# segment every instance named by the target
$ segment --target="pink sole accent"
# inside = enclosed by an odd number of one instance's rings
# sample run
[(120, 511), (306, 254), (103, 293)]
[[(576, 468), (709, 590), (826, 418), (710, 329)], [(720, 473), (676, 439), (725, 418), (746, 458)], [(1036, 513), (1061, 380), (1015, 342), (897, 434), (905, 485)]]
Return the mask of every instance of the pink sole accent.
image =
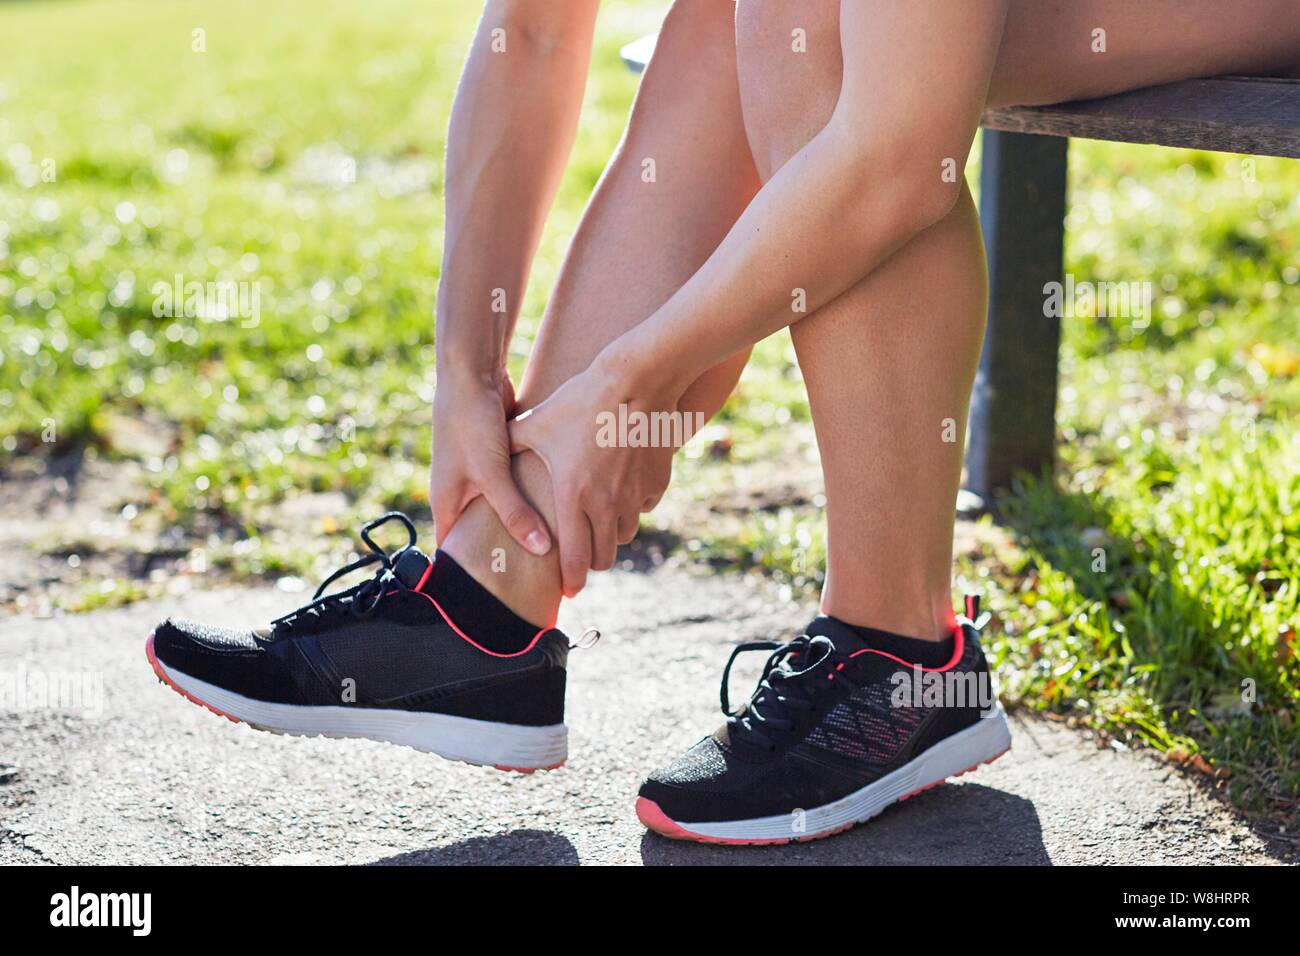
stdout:
[(215, 714), (235, 723), (243, 723), (245, 722), (219, 709), (184, 690), (168, 676), (158, 660), (154, 648), (154, 633), (151, 632), (146, 643), (146, 656), (155, 674), (161, 681), (183, 697)]
[(934, 788), (947, 781), (974, 771), (980, 766), (990, 764), (998, 759), (1010, 750), (1009, 747), (985, 761), (983, 761), (956, 773), (945, 779), (927, 785), (911, 792), (900, 797), (897, 802), (901, 802), (921, 793)]
[[(188, 700), (234, 723), (246, 725), (255, 730), (278, 733), (242, 720), (227, 713), (182, 689), (168, 676), (157, 658), (154, 648), (155, 635), (151, 631), (146, 642), (146, 656), (154, 672), (160, 681)], [(565, 761), (553, 765), (537, 768), (528, 768), (493, 765), (494, 769), (525, 774), (530, 774), (538, 770), (554, 770), (564, 765)]]
[[(796, 842), (806, 842), (821, 839), (847, 831), (858, 824), (853, 823), (840, 827), (805, 836), (783, 838), (748, 840), (708, 836), (696, 833), (670, 819), (656, 802), (638, 796), (635, 806), (637, 817), (648, 829), (662, 836), (672, 839), (719, 845), (781, 845)], [(1010, 748), (948, 777), (911, 792), (899, 798), (896, 802), (900, 802), (945, 782), (975, 770), (980, 766), (990, 764), (1009, 751)]]
[(776, 845), (797, 842), (806, 842), (830, 836), (851, 828), (853, 824), (809, 836), (786, 838), (749, 840), (726, 838), (701, 835), (688, 830), (671, 820), (655, 802), (643, 797), (638, 797), (635, 807), (638, 818), (647, 828), (660, 835), (671, 839), (721, 845)]

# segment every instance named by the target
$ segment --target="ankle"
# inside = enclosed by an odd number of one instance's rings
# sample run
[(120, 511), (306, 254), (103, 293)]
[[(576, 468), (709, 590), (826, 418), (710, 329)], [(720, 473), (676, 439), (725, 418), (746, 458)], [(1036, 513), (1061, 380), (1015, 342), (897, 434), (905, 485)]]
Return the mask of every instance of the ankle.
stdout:
[(431, 596), (454, 625), (481, 646), (495, 653), (517, 653), (530, 645), (541, 631), (553, 625), (553, 620), (531, 621), (514, 611), (479, 582), (446, 551), (439, 549), (421, 590)]
[(473, 579), (517, 615), (540, 626), (555, 622), (562, 596), (558, 568), (552, 555), (538, 557), (524, 550), (505, 532), (483, 499), (478, 499), (468, 507), (441, 547)]
[(904, 598), (894, 595), (889, 598), (854, 595), (858, 600), (845, 600), (829, 589), (823, 593), (820, 612), (855, 627), (875, 629), (925, 641), (943, 641), (951, 636), (955, 621), (950, 599), (945, 595), (942, 599)]

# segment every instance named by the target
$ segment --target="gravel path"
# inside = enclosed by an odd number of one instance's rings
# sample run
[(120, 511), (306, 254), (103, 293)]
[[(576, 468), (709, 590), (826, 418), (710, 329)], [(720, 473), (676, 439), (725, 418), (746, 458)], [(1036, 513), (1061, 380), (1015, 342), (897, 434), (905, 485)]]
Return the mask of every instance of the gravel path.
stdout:
[[(717, 679), (732, 642), (793, 632), (808, 620), (808, 607), (783, 603), (767, 588), (736, 577), (698, 577), (662, 571), (600, 575), (560, 622), (574, 635), (591, 622), (606, 632), (598, 647), (572, 653), (569, 702), (570, 762), (560, 771), (524, 776), (458, 764), (377, 742), (282, 738), (230, 723), (188, 703), (155, 680), (144, 658), (143, 642), (153, 622), (170, 612), (250, 624), (263, 622), (304, 599), (265, 588), (200, 592), (186, 598), (79, 616), (0, 621), (0, 678), (78, 676), (104, 687), (100, 706), (85, 709), (0, 705), (0, 863), (667, 863), (1271, 863), (1269, 849), (1244, 824), (1167, 765), (1145, 755), (1100, 748), (1083, 735), (1040, 720), (1013, 720), (1014, 749), (997, 763), (906, 801), (865, 826), (826, 840), (785, 847), (716, 848), (676, 843), (645, 833), (631, 810), (640, 776), (716, 726)], [(758, 654), (752, 667), (732, 676), (737, 689), (755, 675)]]

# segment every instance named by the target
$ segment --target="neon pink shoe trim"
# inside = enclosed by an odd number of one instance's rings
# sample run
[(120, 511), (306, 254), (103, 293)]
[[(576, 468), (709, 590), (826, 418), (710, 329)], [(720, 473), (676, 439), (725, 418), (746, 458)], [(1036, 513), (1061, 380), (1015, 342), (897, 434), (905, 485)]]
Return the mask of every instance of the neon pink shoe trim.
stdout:
[(184, 690), (169, 677), (158, 660), (154, 648), (155, 634), (151, 632), (146, 643), (146, 656), (155, 674), (161, 681), (183, 697), (208, 710), (235, 723), (244, 723), (239, 719), (229, 714)]
[[(457, 635), (480, 651), (496, 658), (512, 658), (525, 654), (534, 647), (544, 634), (556, 628), (552, 626), (543, 627), (536, 633), (527, 646), (517, 652), (509, 653), (501, 653), (492, 651), (479, 644), (462, 631), (433, 597), (425, 592), (416, 590), (414, 592), (430, 601), (438, 611), (441, 616)], [(386, 592), (390, 596), (401, 592), (397, 589)]]
[[(964, 629), (960, 623), (953, 628), (954, 640), (954, 651), (950, 660), (941, 667), (921, 667), (922, 672), (942, 672), (952, 669), (962, 658), (964, 651)], [(912, 662), (906, 661), (892, 654), (876, 649), (866, 648), (850, 655), (851, 658), (868, 653), (882, 656), (910, 668), (919, 666)]]

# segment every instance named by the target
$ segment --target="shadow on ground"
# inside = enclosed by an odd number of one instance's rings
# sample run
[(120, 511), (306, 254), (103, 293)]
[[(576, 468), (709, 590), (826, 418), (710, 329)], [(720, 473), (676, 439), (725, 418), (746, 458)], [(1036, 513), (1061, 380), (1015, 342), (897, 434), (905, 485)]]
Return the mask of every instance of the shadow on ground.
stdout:
[(369, 865), (382, 866), (510, 865), (579, 865), (578, 853), (569, 839), (555, 832), (530, 829), (524, 829), (487, 837), (478, 837), (444, 846), (412, 851), (377, 860)]
[[(648, 832), (640, 839), (641, 860), (648, 865), (785, 865), (808, 864), (856, 866), (890, 864), (1051, 865), (1037, 814), (1031, 801), (992, 787), (974, 784), (940, 786), (892, 808), (870, 823), (832, 838), (777, 846), (718, 846), (671, 840)], [(376, 866), (515, 865), (579, 865), (579, 854), (569, 839), (557, 832), (524, 829), (394, 855), (372, 862)]]
[(931, 789), (885, 811), (868, 824), (827, 839), (776, 846), (722, 846), (675, 841), (647, 832), (641, 843), (642, 861), (648, 865), (771, 865), (794, 864), (846, 865), (1051, 865), (1037, 812), (1030, 800), (990, 787), (977, 784), (948, 785)]

